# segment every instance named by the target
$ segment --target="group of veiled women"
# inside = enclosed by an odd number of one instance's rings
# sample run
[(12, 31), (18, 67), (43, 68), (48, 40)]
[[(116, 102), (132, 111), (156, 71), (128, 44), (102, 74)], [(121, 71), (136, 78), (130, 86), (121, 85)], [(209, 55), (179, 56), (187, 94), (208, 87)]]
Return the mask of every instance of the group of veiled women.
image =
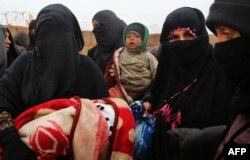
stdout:
[[(97, 44), (88, 54), (90, 56), (80, 55), (79, 52), (84, 46), (84, 42), (80, 28), (77, 20), (71, 11), (61, 4), (53, 4), (42, 9), (39, 13), (36, 20), (36, 32), (34, 48), (30, 54), (24, 54), (18, 57), (11, 65), (4, 74), (0, 81), (0, 144), (3, 149), (3, 158), (12, 160), (21, 159), (35, 159), (35, 155), (21, 140), (13, 121), (16, 117), (26, 110), (41, 103), (51, 100), (61, 98), (70, 98), (74, 96), (78, 96), (82, 98), (97, 99), (109, 97), (108, 89), (103, 76), (114, 52), (123, 45), (122, 40), (122, 35), (126, 24), (111, 11), (105, 10), (97, 13), (93, 18), (93, 31)], [(232, 116), (231, 101), (235, 90), (235, 86), (227, 77), (221, 64), (217, 62), (213, 52), (213, 47), (209, 43), (209, 36), (206, 30), (205, 18), (199, 9), (185, 7), (174, 10), (167, 16), (163, 26), (160, 38), (160, 45), (157, 72), (150, 93), (142, 99), (150, 105), (145, 108), (145, 112), (153, 113), (156, 119), (155, 124), (155, 129), (153, 137), (151, 159), (176, 159), (175, 142), (170, 142), (172, 137), (170, 131), (180, 128), (193, 128), (202, 129), (212, 126), (219, 126), (228, 124), (229, 120)], [(69, 159), (69, 157), (59, 157), (56, 159)], [(96, 26), (94, 21), (99, 22)]]

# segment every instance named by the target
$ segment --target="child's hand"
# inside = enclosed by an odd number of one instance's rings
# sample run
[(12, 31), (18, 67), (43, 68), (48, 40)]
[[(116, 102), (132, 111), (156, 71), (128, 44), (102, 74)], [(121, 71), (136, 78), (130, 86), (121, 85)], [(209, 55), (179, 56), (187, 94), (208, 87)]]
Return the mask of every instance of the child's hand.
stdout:
[(115, 76), (114, 69), (114, 65), (112, 63), (110, 70), (109, 68), (110, 76), (114, 77)]
[(146, 101), (143, 103), (144, 109), (143, 117), (147, 117), (147, 116), (150, 110), (151, 112), (152, 108), (152, 104), (150, 102)]

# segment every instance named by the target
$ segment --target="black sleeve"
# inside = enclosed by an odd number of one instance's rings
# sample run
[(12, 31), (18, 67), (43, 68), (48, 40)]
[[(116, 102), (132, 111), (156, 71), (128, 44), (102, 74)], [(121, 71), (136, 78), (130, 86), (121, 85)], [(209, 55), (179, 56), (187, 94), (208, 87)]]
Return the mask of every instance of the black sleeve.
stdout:
[(0, 145), (2, 146), (3, 150), (3, 159), (14, 160), (36, 160), (35, 154), (34, 153), (29, 147), (22, 142), (17, 131), (16, 130), (14, 126), (12, 126), (0, 132)]
[(152, 80), (149, 87), (145, 90), (142, 100), (145, 101), (143, 102), (147, 101), (151, 103), (152, 103), (151, 92), (151, 91), (153, 84), (153, 80)]
[(104, 79), (104, 77), (98, 66), (97, 66), (93, 60), (86, 56), (82, 55), (81, 58), (81, 66), (79, 78), (78, 87), (77, 89), (80, 97), (83, 98), (93, 99), (97, 99), (107, 97), (109, 96), (107, 85)]
[(25, 70), (26, 65), (31, 55), (32, 54), (23, 54), (17, 58), (7, 70), (6, 72), (0, 81), (0, 111), (7, 111), (11, 113), (14, 118), (22, 112), (24, 104), (23, 104), (21, 96), (21, 88), (22, 80)]
[(218, 126), (208, 127), (203, 129), (193, 128), (179, 128), (171, 130), (169, 130), (166, 134), (168, 142), (167, 143), (168, 145), (167, 150), (169, 154), (178, 159), (184, 159), (187, 157), (190, 159), (203, 159), (203, 160), (211, 158), (214, 151), (222, 137), (226, 127), (225, 125), (220, 125), (222, 126)]

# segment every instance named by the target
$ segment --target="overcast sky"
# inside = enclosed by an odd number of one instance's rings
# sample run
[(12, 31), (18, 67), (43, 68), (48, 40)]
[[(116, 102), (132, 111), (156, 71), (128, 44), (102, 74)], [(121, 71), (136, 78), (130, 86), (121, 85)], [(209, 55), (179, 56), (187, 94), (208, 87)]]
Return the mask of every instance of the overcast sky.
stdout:
[[(140, 22), (146, 25), (149, 29), (150, 33), (160, 33), (164, 21), (168, 13), (180, 7), (188, 6), (200, 9), (203, 13), (205, 17), (208, 15), (209, 8), (214, 0), (126, 0), (122, 1), (118, 0), (0, 0), (0, 22), (5, 23), (3, 15), (6, 16), (6, 12), (13, 14), (7, 16), (13, 16), (14, 11), (20, 13), (26, 12), (31, 14), (35, 18), (40, 10), (44, 7), (49, 4), (57, 3), (61, 3), (68, 7), (76, 16), (83, 30), (92, 30), (92, 26), (91, 21), (95, 13), (101, 10), (105, 9), (109, 9), (115, 12), (118, 17), (122, 19), (128, 24), (132, 22)], [(27, 25), (21, 23), (18, 25)]]

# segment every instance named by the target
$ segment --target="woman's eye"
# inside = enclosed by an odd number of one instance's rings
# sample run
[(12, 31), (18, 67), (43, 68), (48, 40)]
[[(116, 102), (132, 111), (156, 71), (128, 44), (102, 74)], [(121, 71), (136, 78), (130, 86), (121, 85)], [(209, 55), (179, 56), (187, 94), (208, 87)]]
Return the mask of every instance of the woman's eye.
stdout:
[(168, 37), (168, 41), (171, 42), (176, 40), (177, 38), (178, 40), (178, 36), (174, 35), (169, 35)]
[(193, 39), (193, 35), (189, 34), (187, 34), (186, 37), (192, 37)]
[(232, 34), (229, 32), (223, 32), (223, 36), (224, 35), (228, 37), (230, 37)]
[(188, 39), (194, 39), (195, 37), (191, 34), (187, 32), (187, 33), (184, 34), (185, 38)]

